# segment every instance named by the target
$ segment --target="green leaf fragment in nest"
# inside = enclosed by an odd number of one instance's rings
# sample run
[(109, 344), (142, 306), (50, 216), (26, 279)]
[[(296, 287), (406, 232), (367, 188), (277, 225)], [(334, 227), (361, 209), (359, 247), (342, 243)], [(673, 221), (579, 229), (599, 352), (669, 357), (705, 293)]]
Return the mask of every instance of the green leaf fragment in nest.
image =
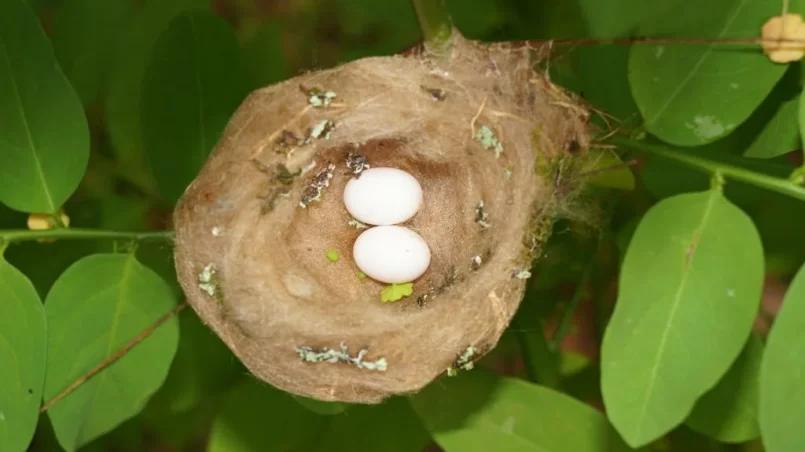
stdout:
[(405, 297), (410, 296), (413, 292), (413, 283), (403, 283), (401, 284), (392, 284), (384, 288), (381, 292), (381, 301), (385, 303), (386, 302), (392, 302), (397, 301)]
[(328, 249), (327, 253), (327, 257), (331, 262), (335, 262), (339, 260), (340, 256), (338, 252), (334, 249), (330, 248), (332, 249)]

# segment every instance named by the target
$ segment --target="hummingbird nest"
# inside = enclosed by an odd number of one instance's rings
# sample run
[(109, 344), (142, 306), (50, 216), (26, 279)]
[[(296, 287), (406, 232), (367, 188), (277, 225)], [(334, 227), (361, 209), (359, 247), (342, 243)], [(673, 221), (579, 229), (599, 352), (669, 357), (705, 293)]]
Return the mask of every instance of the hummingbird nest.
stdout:
[[(553, 175), (546, 173), (544, 161), (588, 149), (587, 110), (536, 69), (535, 48), (475, 43), (454, 32), (449, 56), (437, 59), (422, 50), (403, 55), (364, 58), (332, 69), (311, 72), (252, 92), (234, 113), (214, 151), (175, 208), (175, 259), (180, 282), (191, 306), (256, 377), (282, 390), (325, 401), (377, 403), (390, 396), (414, 393), (444, 373), (466, 369), (496, 345), (521, 302), (532, 262), (539, 254), (557, 200)], [(431, 247), (432, 260), (428, 271), (413, 283), (413, 294), (391, 304), (379, 301), (384, 285), (362, 276), (351, 258), (352, 245), (364, 227), (349, 216), (342, 199), (344, 185), (367, 167), (393, 167), (407, 171), (420, 181), (424, 194), (423, 208), (404, 225), (420, 233)], [(333, 263), (332, 249), (341, 257)]]

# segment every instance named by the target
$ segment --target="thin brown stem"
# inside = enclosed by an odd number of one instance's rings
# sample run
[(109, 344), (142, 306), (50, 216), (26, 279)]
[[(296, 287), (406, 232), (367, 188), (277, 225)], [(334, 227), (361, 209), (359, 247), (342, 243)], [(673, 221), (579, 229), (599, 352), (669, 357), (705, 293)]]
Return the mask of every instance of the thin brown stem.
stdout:
[(53, 405), (62, 399), (67, 396), (100, 372), (110, 366), (128, 353), (133, 348), (148, 337), (160, 326), (170, 319), (175, 316), (188, 306), (187, 302), (183, 301), (171, 311), (163, 316), (144, 330), (137, 336), (116, 352), (90, 370), (62, 391), (42, 405), (40, 409), (40, 414), (46, 411)]
[(518, 46), (535, 45), (607, 45), (611, 44), (620, 45), (646, 44), (653, 45), (657, 45), (720, 44), (748, 44), (759, 45), (763, 43), (792, 43), (805, 45), (805, 39), (760, 38), (756, 37), (718, 38), (657, 38), (641, 36), (613, 39), (591, 38), (575, 38), (543, 40), (511, 41), (512, 45)]

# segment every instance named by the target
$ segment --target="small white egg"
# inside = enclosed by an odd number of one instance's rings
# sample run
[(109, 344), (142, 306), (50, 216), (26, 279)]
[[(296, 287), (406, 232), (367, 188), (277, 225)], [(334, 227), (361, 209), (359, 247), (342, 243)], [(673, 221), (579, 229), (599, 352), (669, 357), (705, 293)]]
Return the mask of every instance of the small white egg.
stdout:
[(414, 280), (421, 276), (429, 267), (431, 259), (430, 250), (426, 242), (419, 234), (408, 228), (400, 226), (378, 226), (366, 230), (357, 239), (353, 247), (353, 259), (362, 272), (371, 278), (384, 283), (406, 283)]
[(423, 203), (423, 190), (418, 181), (410, 174), (402, 170), (394, 168), (381, 167), (367, 169), (361, 172), (360, 176), (347, 182), (344, 191), (344, 203), (350, 214), (357, 220), (370, 225), (393, 225), (407, 221), (417, 213)]

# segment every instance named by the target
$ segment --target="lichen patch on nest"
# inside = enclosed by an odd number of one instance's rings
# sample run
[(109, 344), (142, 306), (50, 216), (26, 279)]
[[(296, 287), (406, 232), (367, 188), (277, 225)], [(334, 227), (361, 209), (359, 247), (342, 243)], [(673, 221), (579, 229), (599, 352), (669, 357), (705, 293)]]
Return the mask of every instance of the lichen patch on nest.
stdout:
[(321, 108), (326, 108), (330, 106), (332, 102), (338, 95), (332, 91), (327, 91), (317, 88), (306, 88), (300, 85), (300, 89), (308, 96), (308, 103), (314, 107)]
[(480, 200), (475, 210), (475, 221), (482, 229), (486, 229), (490, 227), (489, 219), (489, 215), (486, 211), (485, 205), (483, 200)]
[(459, 355), (451, 366), (447, 370), (447, 375), (451, 377), (457, 375), (460, 370), (468, 371), (474, 369), (474, 363), (472, 359), (476, 354), (477, 350), (474, 346), (470, 345)]
[(296, 353), (303, 361), (311, 363), (345, 363), (353, 365), (360, 369), (374, 370), (384, 372), (387, 370), (388, 366), (386, 359), (382, 357), (372, 361), (365, 361), (364, 358), (369, 349), (361, 349), (355, 357), (351, 356), (346, 345), (342, 342), (339, 350), (325, 348), (317, 350), (307, 346), (301, 346), (296, 348)]
[(503, 153), (504, 149), (502, 144), (492, 130), (488, 126), (484, 125), (478, 129), (475, 136), (484, 149), (490, 149), (494, 150), (496, 160)]
[(216, 283), (212, 281), (216, 272), (213, 264), (207, 264), (198, 276), (199, 287), (209, 295), (214, 297), (216, 288)]

